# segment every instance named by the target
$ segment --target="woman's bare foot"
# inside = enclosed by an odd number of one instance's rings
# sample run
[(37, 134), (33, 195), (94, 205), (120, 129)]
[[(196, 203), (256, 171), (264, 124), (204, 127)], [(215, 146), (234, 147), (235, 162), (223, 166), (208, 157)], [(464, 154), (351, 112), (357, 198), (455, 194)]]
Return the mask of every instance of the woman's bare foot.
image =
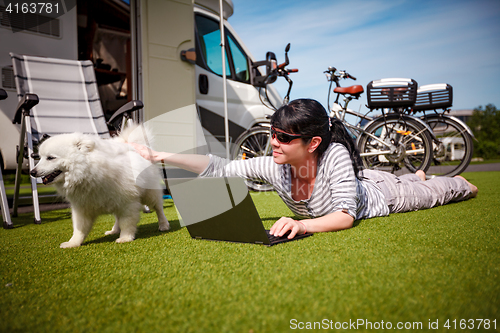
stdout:
[(478, 188), (474, 185), (469, 182), (463, 177), (459, 175), (454, 176), (462, 179), (465, 180), (468, 184), (470, 188), (472, 193), (470, 197), (473, 198), (477, 196), (478, 192)]
[(426, 180), (426, 176), (425, 172), (421, 170), (418, 170), (414, 173), (423, 181), (425, 181)]

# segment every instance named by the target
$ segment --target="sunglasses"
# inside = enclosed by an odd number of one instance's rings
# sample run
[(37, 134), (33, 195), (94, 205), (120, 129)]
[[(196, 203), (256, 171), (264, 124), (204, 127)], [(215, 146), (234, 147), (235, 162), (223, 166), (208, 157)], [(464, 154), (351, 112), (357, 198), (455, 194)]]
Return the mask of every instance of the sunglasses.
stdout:
[(300, 138), (308, 138), (313, 137), (309, 135), (291, 134), (285, 133), (280, 131), (273, 127), (271, 127), (271, 135), (273, 139), (275, 139), (281, 143), (286, 144), (290, 143), (292, 140)]

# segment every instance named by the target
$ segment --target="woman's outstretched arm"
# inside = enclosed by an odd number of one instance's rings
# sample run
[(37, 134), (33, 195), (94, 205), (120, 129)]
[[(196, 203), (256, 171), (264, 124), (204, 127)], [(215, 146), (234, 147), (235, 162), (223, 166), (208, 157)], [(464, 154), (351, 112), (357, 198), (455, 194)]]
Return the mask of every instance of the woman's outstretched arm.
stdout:
[(154, 163), (162, 162), (177, 167), (199, 174), (203, 172), (207, 167), (210, 160), (209, 156), (204, 155), (190, 154), (182, 154), (163, 152), (159, 152), (152, 150), (152, 149), (142, 145), (134, 143), (129, 143), (142, 157)]

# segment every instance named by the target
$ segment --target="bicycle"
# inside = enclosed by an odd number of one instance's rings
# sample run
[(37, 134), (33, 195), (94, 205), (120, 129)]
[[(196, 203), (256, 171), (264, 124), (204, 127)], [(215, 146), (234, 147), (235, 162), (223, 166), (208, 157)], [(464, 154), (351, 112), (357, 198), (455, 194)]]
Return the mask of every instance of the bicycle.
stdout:
[[(445, 114), (449, 113), (453, 98), (453, 90), (451, 85), (447, 84), (431, 84), (419, 87), (415, 104), (411, 110), (412, 113), (422, 112), (425, 114), (419, 118), (426, 122), (434, 133), (437, 139), (434, 143), (432, 163), (428, 173), (429, 175), (452, 176), (459, 174), (467, 168), (472, 158), (473, 150), (473, 141), (474, 136), (470, 128), (458, 118)], [(434, 111), (434, 113), (428, 114), (429, 111)], [(437, 111), (442, 109), (442, 113)]]
[[(417, 82), (410, 79), (386, 79), (370, 82), (367, 87), (368, 93), (368, 105), (369, 111), (365, 114), (348, 109), (349, 102), (353, 99), (358, 99), (364, 90), (360, 84), (348, 87), (341, 87), (340, 79), (357, 79), (346, 71), (338, 70), (334, 67), (330, 67), (325, 72), (330, 83), (328, 98), (328, 107), (330, 111), (330, 117), (338, 118), (351, 133), (355, 139), (365, 168), (394, 172), (404, 167), (413, 172), (420, 170), (427, 171), (430, 165), (432, 156), (432, 132), (427, 124), (420, 119), (408, 115), (403, 112), (415, 103)], [(346, 113), (361, 118), (355, 126), (345, 120)], [(330, 94), (333, 82), (337, 85), (332, 91), (337, 94), (337, 98), (330, 108)], [(368, 113), (381, 108), (382, 114), (374, 117), (368, 116)], [(344, 106), (339, 103), (340, 95), (344, 96)], [(363, 121), (368, 122), (362, 126)]]
[[(262, 123), (245, 131), (236, 139), (231, 158), (234, 160), (246, 159), (263, 156), (271, 156), (272, 152), (270, 141), (270, 124), (266, 123)], [(265, 61), (255, 63), (254, 67), (265, 65), (267, 69), (267, 74), (263, 77), (261, 85), (264, 89), (264, 94), (267, 98), (267, 86), (275, 81), (279, 77), (284, 77), (289, 85), (287, 92), (283, 100), (283, 104), (289, 103), (289, 98), (293, 82), (289, 77), (290, 73), (298, 72), (298, 69), (287, 69), (289, 62), (288, 53), (290, 49), (290, 44), (287, 44), (285, 51), (285, 62), (277, 66), (276, 56), (272, 52), (268, 52)], [(267, 191), (272, 190), (271, 185), (263, 182), (251, 180), (245, 180), (246, 185), (252, 190), (257, 191)], [(269, 108), (275, 111), (277, 107), (271, 104), (270, 99), (266, 98), (267, 102), (261, 99), (261, 102)]]

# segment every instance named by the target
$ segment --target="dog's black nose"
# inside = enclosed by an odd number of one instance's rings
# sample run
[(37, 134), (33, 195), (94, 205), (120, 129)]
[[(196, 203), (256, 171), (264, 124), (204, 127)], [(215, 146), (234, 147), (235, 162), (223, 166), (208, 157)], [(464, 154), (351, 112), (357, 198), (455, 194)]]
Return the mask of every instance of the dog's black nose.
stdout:
[(36, 178), (37, 173), (36, 170), (37, 169), (32, 169), (30, 173), (31, 176)]

